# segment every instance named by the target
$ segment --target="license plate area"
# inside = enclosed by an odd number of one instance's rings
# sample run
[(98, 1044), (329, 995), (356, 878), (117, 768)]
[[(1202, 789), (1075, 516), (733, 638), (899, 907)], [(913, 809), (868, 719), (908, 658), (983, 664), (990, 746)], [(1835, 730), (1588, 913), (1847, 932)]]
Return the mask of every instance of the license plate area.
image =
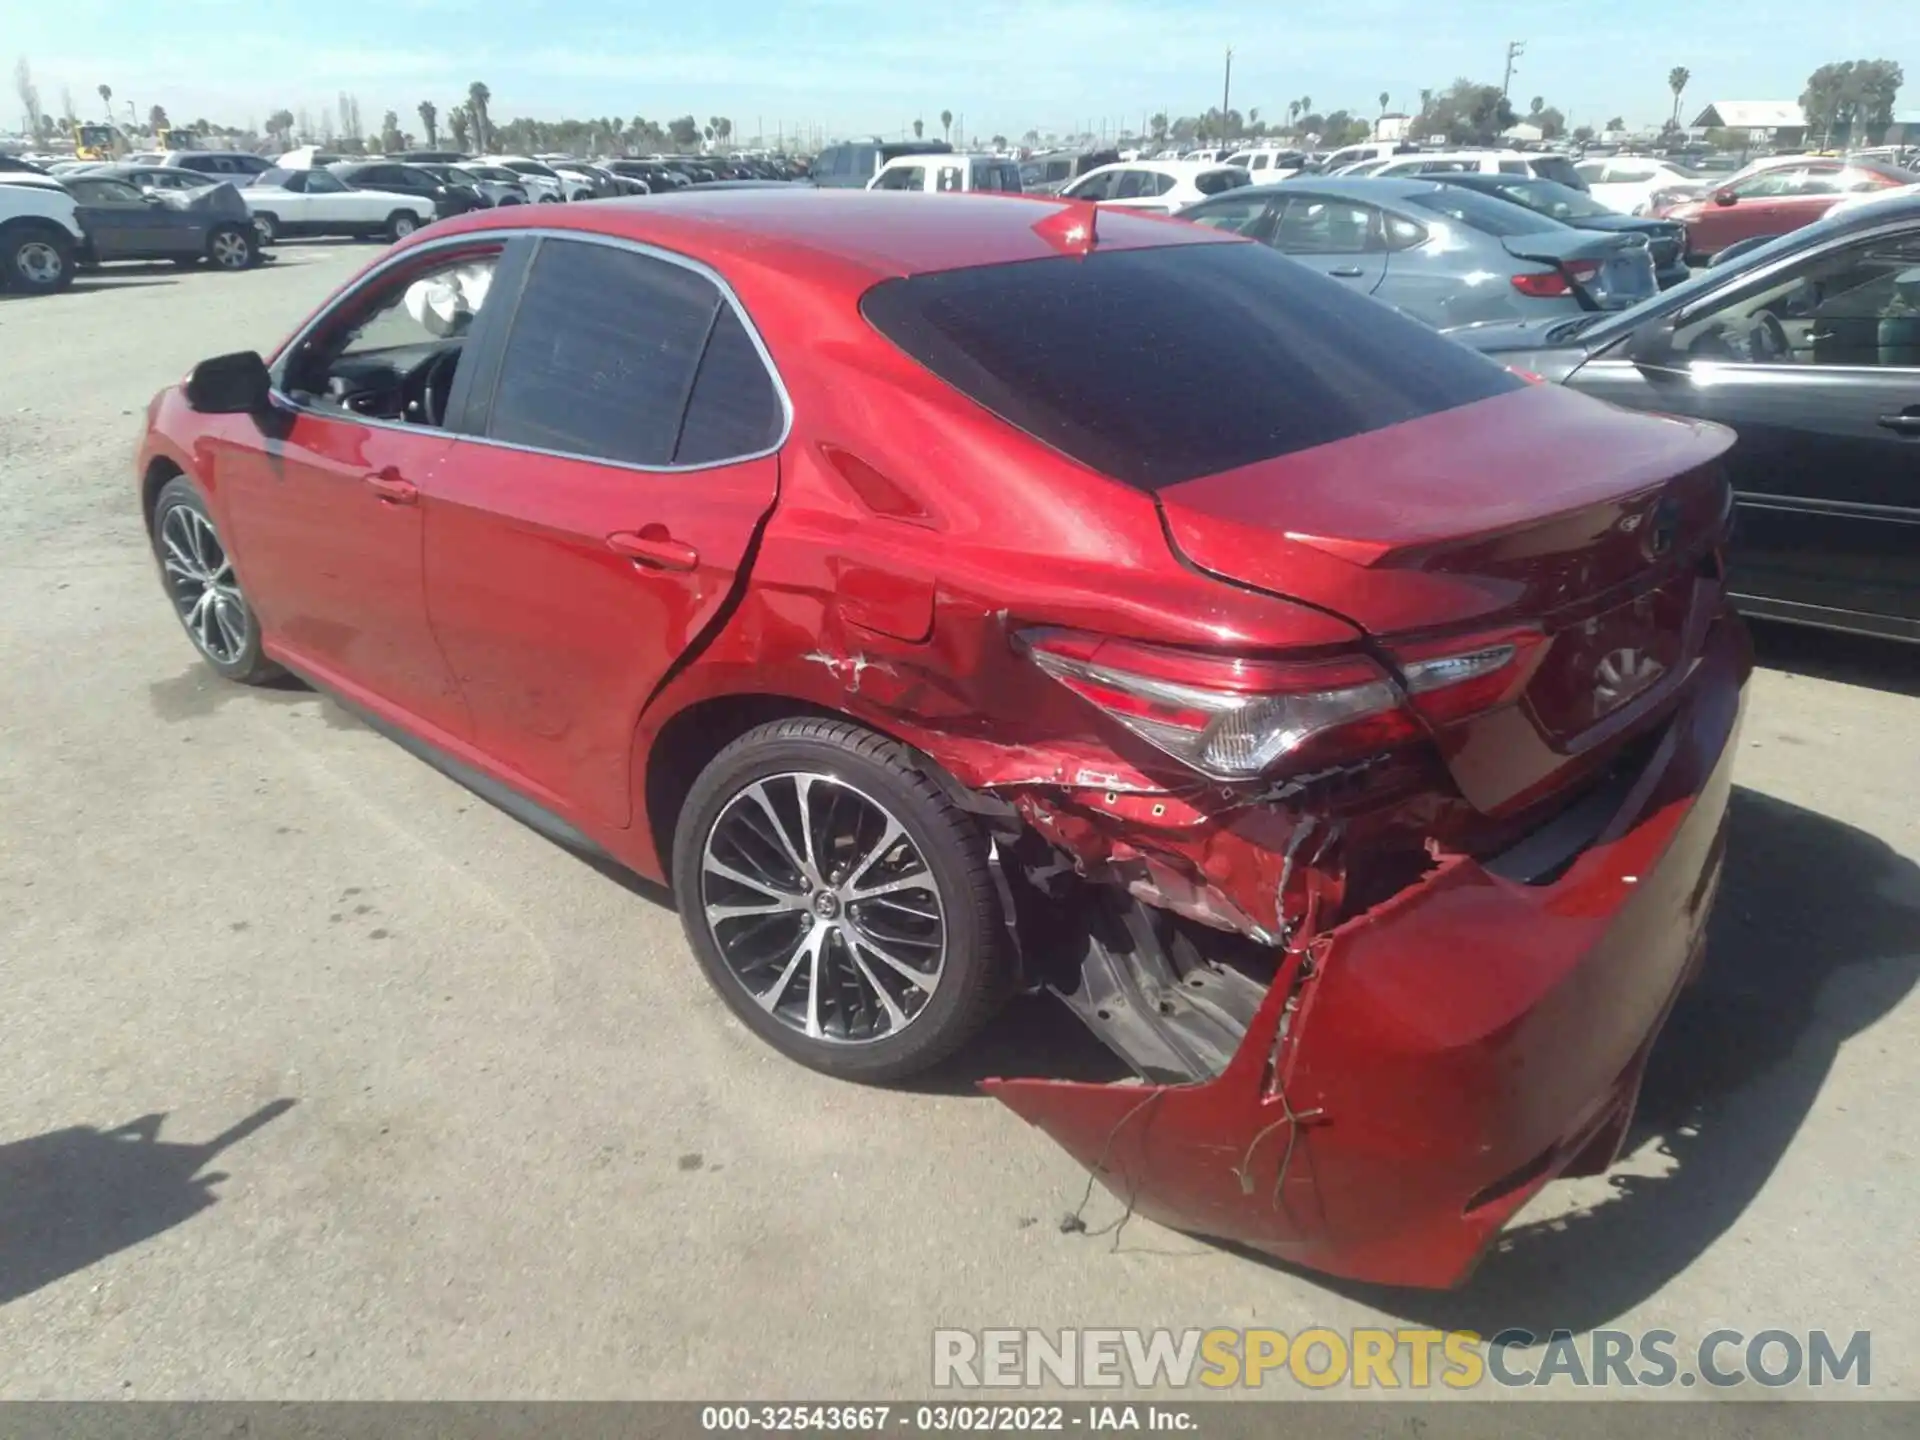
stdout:
[(1606, 610), (1567, 625), (1553, 634), (1549, 649), (1527, 692), (1527, 703), (1543, 735), (1562, 749), (1650, 694), (1668, 688), (1691, 659), (1696, 576), (1682, 574)]

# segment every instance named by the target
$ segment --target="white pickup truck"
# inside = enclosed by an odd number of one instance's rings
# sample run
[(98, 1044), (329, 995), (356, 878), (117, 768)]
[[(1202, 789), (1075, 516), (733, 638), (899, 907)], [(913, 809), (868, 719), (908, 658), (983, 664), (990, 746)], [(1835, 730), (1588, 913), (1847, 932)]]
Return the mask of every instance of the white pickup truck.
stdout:
[(298, 236), (337, 235), (400, 240), (436, 218), (434, 202), (414, 194), (349, 188), (327, 170), (275, 168), (260, 174), (238, 191), (251, 213), (262, 243)]
[(0, 183), (0, 289), (39, 294), (54, 293), (70, 284), (74, 275), (76, 254), (87, 238), (78, 220), (76, 198), (56, 184), (30, 183), (40, 177), (28, 177), (27, 183)]

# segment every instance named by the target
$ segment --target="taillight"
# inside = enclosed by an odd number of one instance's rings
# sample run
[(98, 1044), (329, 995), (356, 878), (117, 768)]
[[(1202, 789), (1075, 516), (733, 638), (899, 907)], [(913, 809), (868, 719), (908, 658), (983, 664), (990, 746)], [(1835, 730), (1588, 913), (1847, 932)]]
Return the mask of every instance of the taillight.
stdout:
[(1446, 725), (1492, 710), (1517, 698), (1545, 654), (1546, 637), (1538, 628), (1518, 627), (1507, 630), (1469, 637), (1454, 636), (1426, 643), (1391, 647), (1388, 652), (1401, 676), (1413, 708), (1432, 725)]
[(1572, 281), (1586, 286), (1598, 278), (1601, 270), (1600, 262), (1589, 260), (1564, 262), (1555, 272), (1516, 274), (1511, 277), (1511, 285), (1521, 293), (1534, 298), (1550, 298), (1566, 296), (1572, 292)]
[(1060, 630), (1035, 630), (1020, 634), (1017, 641), (1043, 671), (1152, 745), (1212, 779), (1251, 780), (1279, 766), (1302, 769), (1372, 756), (1423, 737), (1422, 716), (1430, 723), (1445, 723), (1511, 699), (1537, 661), (1538, 632), (1511, 632), (1393, 655), (1407, 675), (1406, 691), (1372, 660), (1358, 655), (1296, 660), (1223, 656)]

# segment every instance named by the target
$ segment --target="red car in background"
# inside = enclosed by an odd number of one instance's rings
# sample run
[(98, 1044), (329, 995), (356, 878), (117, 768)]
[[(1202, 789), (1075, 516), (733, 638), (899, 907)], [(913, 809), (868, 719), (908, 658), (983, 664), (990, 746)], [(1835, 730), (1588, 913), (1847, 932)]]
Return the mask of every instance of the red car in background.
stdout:
[(1518, 377), (1263, 246), (1200, 227), (1045, 199), (757, 190), (479, 213), (437, 224), (374, 260), (276, 352), (211, 358), (153, 402), (134, 480), (167, 595), (204, 659), (235, 682), (292, 671), (546, 833), (673, 886), (694, 955), (742, 1022), (801, 1063), (862, 1080), (913, 1074), (967, 1042), (1014, 987), (1054, 990), (1146, 1083), (1107, 1085), (1012, 1077), (986, 1086), (1157, 1219), (1353, 1277), (1439, 1287), (1461, 1280), (1506, 1220), (1553, 1176), (1603, 1170), (1626, 1132), (1648, 1051), (1699, 955), (1715, 882), (1749, 651), (1723, 594), (1727, 431), (1631, 413)]
[(1652, 214), (1687, 225), (1689, 258), (1704, 259), (1738, 242), (1784, 234), (1820, 219), (1845, 196), (1915, 183), (1915, 174), (1878, 162), (1831, 159), (1809, 159), (1802, 161), (1774, 164), (1724, 184), (1704, 197), (1653, 209)]

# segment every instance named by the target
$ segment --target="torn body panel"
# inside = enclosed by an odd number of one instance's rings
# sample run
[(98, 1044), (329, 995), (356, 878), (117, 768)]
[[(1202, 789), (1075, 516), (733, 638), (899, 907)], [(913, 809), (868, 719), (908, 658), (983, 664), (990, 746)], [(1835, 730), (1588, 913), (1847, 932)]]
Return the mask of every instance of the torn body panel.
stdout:
[(1462, 1282), (1503, 1224), (1551, 1177), (1605, 1165), (1626, 1128), (1647, 1056), (1675, 996), (1696, 963), (1715, 888), (1747, 653), (1737, 629), (1722, 625), (1702, 661), (1717, 683), (1695, 686), (1596, 837), (1556, 876), (1531, 885), (1463, 855), (1450, 856), (1410, 888), (1295, 947), (1277, 973), (1234, 1055), (1217, 1077), (1192, 1085), (1110, 1086), (1020, 1079), (988, 1080), (982, 1088), (1049, 1133), (1133, 1209), (1176, 1228), (1244, 1243), (1294, 1263), (1358, 1279), (1441, 1288)]

